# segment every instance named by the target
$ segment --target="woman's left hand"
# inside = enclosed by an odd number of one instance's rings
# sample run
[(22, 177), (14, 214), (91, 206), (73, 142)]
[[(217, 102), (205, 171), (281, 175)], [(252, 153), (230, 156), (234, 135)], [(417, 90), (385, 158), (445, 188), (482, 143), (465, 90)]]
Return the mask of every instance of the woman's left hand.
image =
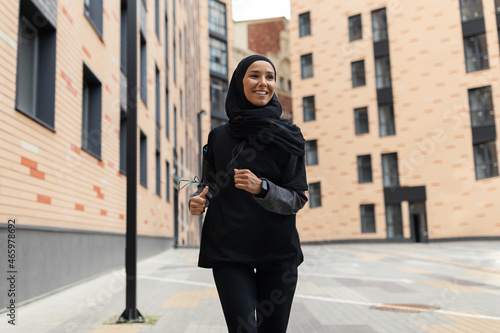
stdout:
[(241, 189), (245, 190), (255, 195), (259, 194), (261, 192), (262, 180), (249, 170), (247, 169), (234, 169), (235, 175), (234, 177), (235, 187)]

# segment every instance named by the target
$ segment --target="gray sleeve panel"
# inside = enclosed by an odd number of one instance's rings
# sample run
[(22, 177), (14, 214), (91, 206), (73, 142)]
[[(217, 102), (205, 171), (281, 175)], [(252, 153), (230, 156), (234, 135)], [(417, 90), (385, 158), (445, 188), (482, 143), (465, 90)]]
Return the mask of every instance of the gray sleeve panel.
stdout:
[(303, 208), (308, 199), (304, 191), (300, 190), (293, 190), (281, 187), (267, 180), (269, 185), (269, 190), (265, 197), (261, 198), (254, 196), (254, 199), (264, 208), (269, 211), (283, 215), (289, 215), (296, 214), (299, 210)]

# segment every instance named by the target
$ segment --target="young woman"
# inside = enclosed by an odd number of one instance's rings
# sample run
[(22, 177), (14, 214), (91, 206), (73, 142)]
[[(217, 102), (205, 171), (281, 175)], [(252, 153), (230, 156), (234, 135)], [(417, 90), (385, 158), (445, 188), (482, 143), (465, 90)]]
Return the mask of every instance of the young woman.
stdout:
[(297, 266), (303, 261), (295, 215), (307, 201), (305, 193), (307, 186), (304, 158), (304, 139), (299, 128), (285, 119), (281, 119), (282, 108), (275, 94), (276, 70), (271, 60), (259, 55), (253, 55), (242, 60), (234, 71), (229, 87), (225, 106), (229, 122), (212, 130), (203, 149), (204, 156), (202, 181), (190, 202), (190, 213), (198, 216), (207, 208), (202, 234), (198, 266), (212, 269), (229, 333), (286, 333), (292, 302), (297, 281)]

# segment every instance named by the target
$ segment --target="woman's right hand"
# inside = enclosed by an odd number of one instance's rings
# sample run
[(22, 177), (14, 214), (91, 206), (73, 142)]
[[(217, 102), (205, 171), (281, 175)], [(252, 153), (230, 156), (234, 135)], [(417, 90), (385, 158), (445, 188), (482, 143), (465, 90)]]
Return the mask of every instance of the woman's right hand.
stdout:
[(209, 188), (207, 185), (200, 194), (191, 198), (189, 206), (190, 213), (193, 215), (201, 215), (205, 209), (205, 205), (206, 201), (205, 197), (208, 192)]

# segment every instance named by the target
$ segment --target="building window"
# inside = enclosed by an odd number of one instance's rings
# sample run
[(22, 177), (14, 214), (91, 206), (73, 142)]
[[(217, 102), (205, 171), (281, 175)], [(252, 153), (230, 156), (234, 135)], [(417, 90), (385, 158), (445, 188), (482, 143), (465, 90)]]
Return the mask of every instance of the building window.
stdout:
[(357, 156), (358, 176), (358, 182), (361, 183), (368, 183), (372, 182), (372, 172), (371, 155), (363, 155), (361, 156)]
[(127, 9), (127, 4), (125, 0), (122, 0), (121, 9), (120, 33), (120, 59), (121, 59), (120, 63), (122, 72), (126, 74), (127, 72), (127, 18), (128, 14)]
[(380, 137), (395, 135), (395, 124), (393, 107), (392, 103), (387, 105), (379, 105), (378, 109), (379, 113), (379, 133)]
[(182, 32), (179, 32), (179, 58), (182, 59), (182, 44), (183, 46)]
[(486, 87), (477, 88), (473, 89), (469, 89), (468, 93), (469, 95), (469, 101), (471, 117), (471, 121), (472, 127), (477, 127), (487, 125), (494, 125), (495, 121), (494, 116), (494, 112), (492, 96), (492, 90), (490, 85)]
[(481, 18), (483, 17), (483, 11), (482, 0), (460, 0), (460, 8), (461, 18), (462, 22), (465, 22)]
[(127, 149), (126, 151), (127, 141), (127, 123), (126, 112), (122, 109), (120, 113), (121, 114), (120, 121), (120, 131), (119, 150), (120, 154), (119, 165), (119, 170), (122, 174), (126, 174), (126, 155)]
[(476, 144), (473, 146), (476, 177), (477, 180), (487, 178), (494, 177), (499, 175), (498, 166), (498, 161), (497, 154), (496, 145), (495, 141), (490, 141), (479, 144)]
[(227, 92), (227, 84), (225, 81), (212, 77), (210, 78), (211, 100), (211, 111), (225, 116), (225, 100)]
[(354, 109), (355, 129), (355, 134), (360, 134), (369, 133), (368, 113), (366, 107), (362, 107), (364, 108), (360, 108)]
[[(38, 11), (31, 1), (27, 0), (20, 1), (20, 13), (17, 49), (16, 105), (16, 109), (37, 121), (47, 127), (54, 129), (55, 104), (56, 40), (56, 31), (42, 13)], [(45, 24), (42, 26), (35, 24), (41, 19)]]
[(303, 113), (304, 121), (310, 121), (315, 120), (315, 96), (309, 96), (303, 98)]
[(372, 22), (373, 38), (373, 42), (375, 42), (384, 41), (388, 39), (387, 20), (386, 14), (386, 10), (387, 9), (383, 8), (372, 12)]
[(361, 205), (360, 205), (361, 227), (362, 233), (374, 233), (376, 232), (375, 221), (375, 215), (374, 204), (363, 204)]
[(285, 88), (284, 78), (282, 77), (279, 78), (279, 83), (280, 89), (284, 90)]
[(291, 80), (288, 80), (287, 83), (288, 87), (288, 91), (291, 91), (292, 89), (292, 87)]
[(495, 9), (497, 13), (500, 13), (500, 0), (495, 0)]
[(299, 37), (303, 37), (306, 36), (311, 35), (311, 27), (310, 12), (306, 12), (299, 15)]
[(319, 207), (321, 206), (321, 186), (320, 182), (315, 183), (309, 184), (309, 198), (310, 208)]
[(155, 135), (156, 141), (156, 149), (160, 150), (160, 136), (161, 122), (160, 93), (161, 89), (160, 84), (160, 72), (157, 66), (155, 66), (156, 68), (156, 72), (155, 93), (155, 119), (156, 125), (155, 127), (156, 131)]
[(139, 178), (140, 184), (144, 186), (145, 187), (147, 187), (147, 137), (141, 130), (140, 133), (140, 162), (139, 160), (140, 166), (140, 171)]
[(156, 153), (156, 194), (161, 197), (161, 164), (160, 153), (158, 150)]
[(84, 12), (87, 17), (99, 35), (102, 37), (103, 25), (103, 0), (84, 0)]
[(183, 115), (183, 92), (181, 88), (180, 91), (180, 96), (179, 100), (180, 106), (180, 116), (182, 119)]
[(390, 153), (386, 154), (382, 154), (382, 164), (383, 180), (383, 184), (384, 188), (399, 187), (399, 179), (398, 166), (397, 153)]
[(159, 0), (155, 0), (155, 31), (158, 38), (159, 38), (160, 34), (160, 11)]
[(226, 26), (226, 6), (225, 4), (215, 0), (209, 0), (209, 32), (225, 37), (227, 29)]
[(301, 75), (302, 79), (313, 77), (313, 63), (312, 54), (301, 55)]
[(170, 166), (169, 162), (166, 162), (166, 201), (170, 201)]
[(385, 209), (386, 207), (386, 220), (387, 234), (387, 238), (403, 238), (402, 215), (401, 208), (401, 204), (386, 204)]
[(349, 29), (349, 38), (350, 42), (362, 39), (362, 24), (361, 15), (359, 14), (354, 16), (349, 17), (348, 21)]
[[(176, 48), (175, 35), (174, 33), (173, 46), (173, 80), (176, 85), (177, 82), (177, 59)], [(174, 2), (175, 4), (175, 1)]]
[(306, 155), (306, 165), (317, 165), (318, 163), (318, 155), (317, 140), (312, 140), (310, 141), (306, 141), (305, 147)]
[(353, 87), (365, 86), (366, 84), (365, 75), (365, 71), (364, 60), (359, 60), (361, 61), (352, 62), (351, 64), (352, 80), (352, 87), (355, 88)]
[(473, 36), (464, 38), (465, 56), (466, 68), (467, 72), (472, 72), (487, 69), (489, 68), (489, 62), (487, 49), (486, 38), (485, 33)]
[(141, 98), (147, 106), (147, 45), (146, 40), (141, 32), (140, 37), (140, 92)]
[(83, 68), (83, 78), (82, 101), (82, 149), (83, 149), (98, 158), (101, 157), (101, 97), (102, 94), (101, 83), (88, 67), (84, 65)]
[(168, 68), (169, 50), (169, 36), (168, 19), (167, 14), (165, 14), (165, 53), (166, 65)]
[(177, 137), (177, 110), (175, 104), (174, 107), (174, 112), (173, 116), (174, 124), (173, 122), (174, 134), (174, 150), (177, 149), (177, 142), (178, 144)]
[(211, 37), (209, 43), (210, 41), (210, 71), (221, 75), (225, 77), (227, 76), (227, 44), (224, 42), (217, 39)]
[(375, 58), (375, 63), (376, 85), (376, 89), (382, 89), (391, 87), (391, 75), (390, 60), (389, 56), (384, 56), (382, 57)]

